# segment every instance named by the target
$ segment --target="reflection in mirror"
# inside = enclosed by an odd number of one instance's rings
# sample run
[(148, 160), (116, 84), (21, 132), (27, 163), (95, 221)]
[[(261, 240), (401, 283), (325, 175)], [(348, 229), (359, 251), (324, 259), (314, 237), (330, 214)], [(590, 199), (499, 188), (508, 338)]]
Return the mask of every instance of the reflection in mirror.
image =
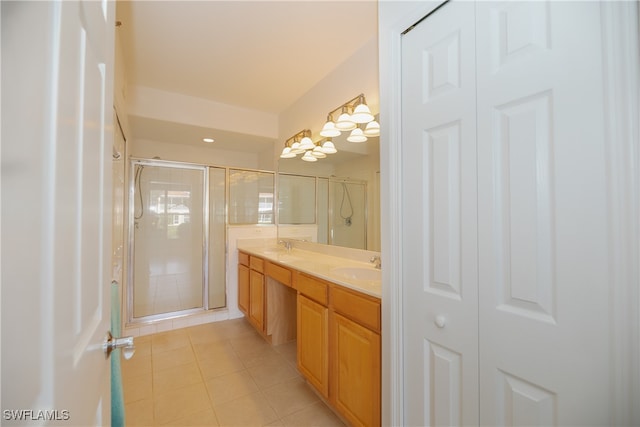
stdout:
[(329, 208), (326, 212), (328, 227), (327, 243), (333, 245), (361, 249), (367, 249), (367, 208), (366, 199), (367, 187), (366, 182), (339, 178), (330, 178), (328, 188), (328, 204)]
[(244, 224), (275, 224), (274, 211), (274, 173), (246, 170), (230, 169), (229, 174), (229, 224), (235, 225)]
[[(339, 151), (315, 162), (302, 161), (299, 157), (278, 160), (279, 185), (282, 185), (282, 176), (296, 176), (309, 185), (310, 178), (314, 178), (317, 196), (315, 202), (292, 191), (279, 189), (278, 194), (279, 214), (278, 237), (301, 238), (302, 234), (314, 242), (376, 251), (380, 251), (379, 202), (379, 137), (371, 137), (364, 143), (353, 143), (346, 140), (348, 133), (331, 139)], [(297, 223), (305, 225), (292, 225), (288, 223), (290, 216), (296, 214), (285, 212), (284, 207), (289, 206), (302, 210), (303, 206), (305, 210), (315, 207), (316, 219), (312, 227), (306, 223)], [(287, 222), (283, 222), (282, 214)], [(285, 177), (285, 182), (291, 179)]]
[(278, 223), (285, 225), (316, 224), (316, 177), (285, 174), (279, 174), (278, 179)]

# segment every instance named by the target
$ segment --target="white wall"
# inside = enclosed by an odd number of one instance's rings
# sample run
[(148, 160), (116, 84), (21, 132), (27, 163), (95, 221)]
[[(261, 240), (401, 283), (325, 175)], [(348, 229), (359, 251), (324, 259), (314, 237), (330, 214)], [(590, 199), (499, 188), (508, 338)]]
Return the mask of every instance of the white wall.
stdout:
[(139, 86), (130, 87), (130, 95), (128, 101), (129, 112), (133, 115), (203, 127), (266, 137), (274, 138), (278, 136), (277, 122), (278, 118), (276, 114), (268, 113), (224, 104), (200, 98)]
[(319, 133), (326, 120), (328, 112), (338, 107), (347, 101), (361, 93), (365, 95), (367, 103), (374, 114), (379, 111), (378, 66), (378, 57), (377, 38), (373, 38), (353, 55), (337, 67), (329, 74), (289, 107), (279, 115), (278, 133), (281, 140), (275, 144), (274, 153), (277, 157), (283, 149), (285, 140), (303, 129), (311, 129), (314, 141), (320, 138)]
[(130, 152), (131, 156), (139, 158), (151, 158), (157, 156), (164, 160), (178, 161), (219, 166), (225, 166), (254, 169), (260, 169), (259, 153), (246, 153), (235, 151), (221, 150), (205, 145), (198, 146), (194, 145), (168, 143), (141, 139), (136, 139), (131, 142), (130, 147)]

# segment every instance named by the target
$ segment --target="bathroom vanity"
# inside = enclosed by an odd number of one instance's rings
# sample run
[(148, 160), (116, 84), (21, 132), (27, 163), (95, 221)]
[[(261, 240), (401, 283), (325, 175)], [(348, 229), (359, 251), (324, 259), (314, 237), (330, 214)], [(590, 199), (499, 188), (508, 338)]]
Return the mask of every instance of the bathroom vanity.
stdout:
[(239, 243), (238, 264), (238, 304), (252, 325), (274, 346), (297, 339), (297, 367), (307, 380), (330, 405), (354, 426), (380, 426), (381, 376), (381, 290), (380, 270), (366, 261), (334, 256), (309, 250), (287, 249), (277, 245), (245, 246)]

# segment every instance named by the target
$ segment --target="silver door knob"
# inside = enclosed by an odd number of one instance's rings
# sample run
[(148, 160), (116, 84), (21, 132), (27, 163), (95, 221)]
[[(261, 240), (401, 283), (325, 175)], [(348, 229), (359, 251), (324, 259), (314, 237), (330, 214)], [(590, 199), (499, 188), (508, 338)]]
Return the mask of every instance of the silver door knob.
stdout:
[(123, 356), (128, 360), (132, 357), (135, 351), (134, 340), (133, 336), (118, 338), (113, 337), (110, 331), (108, 331), (105, 337), (103, 344), (103, 349), (107, 359), (113, 350), (117, 348), (122, 348), (123, 352)]
[(442, 315), (437, 315), (434, 322), (438, 328), (442, 328), (445, 326), (446, 322), (446, 318)]

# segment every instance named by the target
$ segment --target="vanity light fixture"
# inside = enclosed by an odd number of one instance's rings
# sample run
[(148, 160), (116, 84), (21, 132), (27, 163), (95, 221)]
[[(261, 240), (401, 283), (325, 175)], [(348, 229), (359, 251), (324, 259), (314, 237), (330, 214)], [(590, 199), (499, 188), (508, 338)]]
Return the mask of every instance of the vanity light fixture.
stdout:
[[(320, 133), (324, 137), (335, 137), (346, 131), (351, 131), (351, 135), (346, 139), (350, 142), (365, 142), (369, 136), (379, 136), (380, 128), (379, 123), (374, 120), (374, 117), (366, 103), (364, 94), (361, 94), (351, 99), (328, 113), (327, 120)], [(340, 110), (340, 116), (334, 124), (332, 117)], [(359, 128), (360, 123), (367, 126), (363, 129)]]
[[(311, 137), (311, 131), (306, 129), (297, 133), (285, 141), (284, 147), (280, 155), (280, 159), (293, 158), (300, 154), (304, 154), (301, 160), (312, 162), (314, 162), (322, 158), (326, 158), (326, 154), (331, 154), (337, 152), (334, 145), (330, 140), (326, 141), (322, 144), (319, 142), (314, 143)], [(325, 152), (325, 144), (327, 151)]]

